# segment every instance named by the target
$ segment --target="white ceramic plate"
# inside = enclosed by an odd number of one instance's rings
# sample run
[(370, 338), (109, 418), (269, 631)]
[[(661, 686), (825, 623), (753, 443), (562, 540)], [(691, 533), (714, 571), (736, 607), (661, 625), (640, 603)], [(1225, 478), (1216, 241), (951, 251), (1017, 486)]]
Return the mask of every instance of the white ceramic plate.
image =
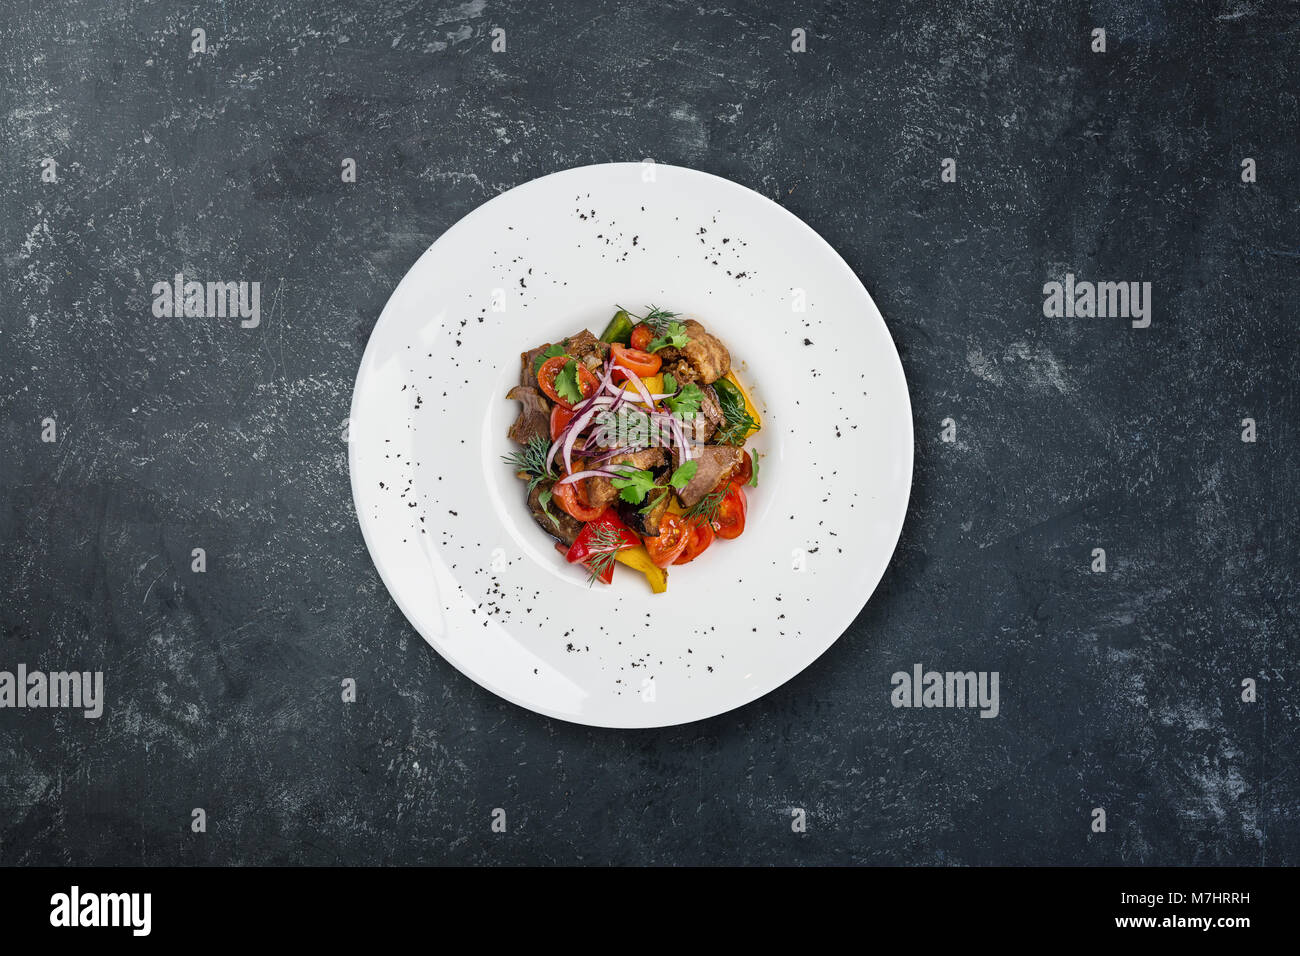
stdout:
[[(826, 242), (792, 214), (757, 193), (718, 177), (683, 168), (634, 163), (578, 168), (543, 177), (494, 198), (461, 220), (428, 249), (397, 287), (371, 335), (355, 385), (350, 426), (350, 466), (355, 505), (367, 545), (387, 588), (415, 629), (460, 672), (507, 700), (551, 717), (606, 727), (655, 727), (700, 720), (748, 703), (788, 681), (829, 648), (862, 609), (888, 565), (905, 517), (913, 465), (913, 425), (904, 373), (885, 324), (861, 282)], [(612, 586), (587, 587), (584, 574), (567, 565), (526, 511), (524, 487), (501, 458), (515, 448), (505, 436), (519, 406), (503, 396), (519, 380), (520, 352), (586, 328), (599, 336), (619, 303), (638, 313), (650, 303), (696, 317), (730, 348), (737, 371), (763, 415), (763, 428), (749, 443), (762, 454), (758, 489), (750, 489), (747, 528), (741, 539), (717, 542), (692, 564), (671, 569), (668, 593), (653, 596), (641, 575), (619, 565)]]

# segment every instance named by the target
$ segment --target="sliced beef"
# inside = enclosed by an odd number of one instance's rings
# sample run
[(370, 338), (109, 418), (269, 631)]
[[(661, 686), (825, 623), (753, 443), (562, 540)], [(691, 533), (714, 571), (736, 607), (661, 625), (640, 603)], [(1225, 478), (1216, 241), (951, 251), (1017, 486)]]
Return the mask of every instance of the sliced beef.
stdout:
[(528, 507), (536, 523), (545, 531), (553, 537), (567, 545), (572, 545), (582, 527), (582, 523), (565, 512), (552, 500), (548, 506), (549, 514), (555, 517), (555, 522), (542, 511), (540, 497), (544, 491), (552, 490), (553, 482), (545, 481), (536, 486), (528, 497)]
[(595, 335), (586, 329), (579, 332), (563, 340), (561, 344), (565, 348), (566, 353), (582, 361), (584, 365), (591, 369), (597, 368), (604, 362), (609, 350), (608, 344), (600, 341)]
[(546, 399), (537, 389), (522, 385), (512, 388), (507, 394), (506, 398), (517, 400), (522, 404), (518, 418), (508, 431), (508, 438), (522, 445), (527, 445), (532, 438), (539, 437), (550, 440), (550, 405)]
[(527, 387), (536, 387), (537, 383), (535, 364), (536, 357), (550, 347), (549, 342), (521, 354), (521, 366), (520, 385)]
[(730, 371), (731, 363), (729, 352), (720, 340), (712, 335), (697, 321), (691, 319), (683, 323), (690, 341), (680, 350), (682, 359), (695, 373), (694, 380), (704, 384), (710, 384), (716, 381)]
[(667, 358), (663, 358), (662, 372), (672, 374), (679, 385), (690, 383), (695, 383), (699, 381), (699, 375), (695, 368), (679, 353), (679, 357), (674, 361), (670, 362)]
[(703, 395), (699, 412), (687, 428), (687, 435), (696, 442), (702, 444), (710, 439), (723, 422), (724, 417), (712, 385), (705, 385), (700, 387)]
[(714, 389), (711, 385), (704, 385), (701, 390), (704, 397), (700, 405), (700, 410), (704, 417), (715, 427), (721, 427), (724, 421), (724, 415)]
[[(641, 470), (651, 470), (666, 463), (667, 457), (662, 448), (648, 448), (636, 452), (612, 457), (605, 465), (626, 464)], [(619, 493), (612, 484), (610, 479), (602, 477), (595, 477), (586, 481), (585, 488), (589, 502), (592, 507), (606, 508), (615, 503)]]
[(742, 463), (743, 450), (739, 448), (727, 445), (708, 445), (694, 450), (694, 460), (698, 462), (697, 470), (689, 483), (677, 493), (683, 506), (690, 507), (696, 504), (703, 498), (731, 476)]

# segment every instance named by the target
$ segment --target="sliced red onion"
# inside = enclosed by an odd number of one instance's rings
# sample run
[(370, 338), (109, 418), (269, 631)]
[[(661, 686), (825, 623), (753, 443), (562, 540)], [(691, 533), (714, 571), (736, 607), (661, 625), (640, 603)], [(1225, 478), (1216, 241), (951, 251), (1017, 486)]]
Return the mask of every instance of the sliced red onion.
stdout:
[(681, 459), (683, 463), (692, 459), (692, 454), (683, 432), (680, 420), (676, 416), (672, 416), (672, 420), (674, 433), (674, 440), (681, 450)]
[(563, 438), (563, 457), (566, 473), (572, 472), (572, 451), (578, 435), (590, 420), (601, 410), (601, 406), (597, 405), (590, 408), (574, 418), (569, 429), (565, 429), (567, 433)]
[(624, 371), (636, 389), (645, 405), (649, 408), (653, 408), (653, 401), (647, 388), (639, 376), (630, 370), (625, 368)]
[(612, 458), (622, 454), (627, 454), (639, 450), (637, 446), (625, 446), (609, 450), (604, 452), (598, 456), (589, 460), (591, 464), (599, 464)]
[(608, 477), (612, 478), (621, 477), (617, 472), (609, 471), (601, 469), (589, 469), (570, 474), (556, 482), (557, 485), (569, 484), (590, 477)]
[(550, 448), (546, 461), (548, 471), (552, 466), (557, 454), (564, 446), (565, 442), (577, 435), (585, 425), (590, 413), (610, 403), (611, 399), (594, 394), (573, 408), (574, 416), (557, 437)]

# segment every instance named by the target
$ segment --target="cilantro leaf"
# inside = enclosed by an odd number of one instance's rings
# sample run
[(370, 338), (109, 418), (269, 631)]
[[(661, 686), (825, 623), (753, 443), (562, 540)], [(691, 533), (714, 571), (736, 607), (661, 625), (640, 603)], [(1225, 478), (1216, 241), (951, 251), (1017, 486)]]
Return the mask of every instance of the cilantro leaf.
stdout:
[(575, 404), (581, 401), (583, 397), (581, 389), (578, 383), (578, 364), (576, 360), (570, 360), (555, 378), (554, 387), (557, 394), (568, 402)]
[(541, 365), (551, 358), (562, 356), (566, 353), (561, 346), (553, 344), (549, 346), (535, 357), (533, 365), (533, 373), (535, 376), (540, 369)]
[(678, 388), (675, 378), (671, 373), (664, 372), (662, 376), (663, 384), (663, 392), (669, 394), (675, 394)]
[(553, 492), (550, 488), (540, 493), (538, 499), (538, 503), (542, 512), (552, 523), (557, 529), (560, 527), (559, 522), (555, 515), (549, 509), (549, 505), (553, 497)]
[(699, 386), (693, 383), (689, 383), (682, 387), (678, 394), (665, 400), (672, 413), (680, 417), (685, 418), (692, 416), (698, 411), (704, 396)]
[(691, 460), (684, 463), (675, 470), (669, 479), (669, 484), (673, 487), (679, 490), (683, 489), (693, 478), (698, 468), (698, 462), (695, 460)]
[(682, 323), (674, 321), (668, 323), (667, 329), (660, 337), (653, 339), (648, 347), (647, 351), (653, 353), (663, 348), (670, 346), (677, 348), (683, 348), (690, 340), (685, 327)]
[(623, 476), (610, 479), (611, 485), (620, 491), (620, 498), (629, 503), (638, 504), (642, 502), (655, 484), (653, 473), (646, 470), (629, 469), (623, 472)]

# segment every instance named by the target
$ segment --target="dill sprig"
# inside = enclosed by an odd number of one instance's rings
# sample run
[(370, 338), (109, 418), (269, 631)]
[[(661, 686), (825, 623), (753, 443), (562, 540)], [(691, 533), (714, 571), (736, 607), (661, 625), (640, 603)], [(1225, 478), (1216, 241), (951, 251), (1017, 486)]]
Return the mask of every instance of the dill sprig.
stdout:
[(517, 472), (525, 475), (529, 478), (528, 493), (544, 480), (559, 478), (552, 468), (548, 468), (546, 462), (550, 448), (550, 442), (539, 436), (533, 436), (522, 450), (503, 456), (503, 460), (512, 465)]
[(721, 486), (713, 490), (683, 512), (684, 517), (698, 519), (704, 523), (709, 523), (716, 519), (723, 501), (726, 497), (730, 487), (729, 483), (725, 483)]
[[(536, 487), (546, 481), (555, 480), (560, 476), (545, 464), (551, 444), (541, 436), (533, 436), (523, 449), (501, 457), (519, 473), (525, 475), (529, 480), (526, 495), (530, 496)], [(550, 504), (553, 497), (553, 490), (549, 488), (539, 495), (538, 502), (542, 512), (557, 529), (560, 521), (550, 510)]]
[(725, 390), (715, 389), (715, 395), (724, 419), (715, 436), (715, 441), (720, 444), (742, 445), (750, 432), (758, 427), (757, 421), (750, 415), (742, 399)]
[(620, 306), (618, 307), (624, 311), (632, 318), (650, 327), (656, 336), (662, 336), (667, 330), (669, 323), (680, 315), (680, 313), (660, 309), (653, 305), (648, 306), (645, 316), (639, 315)]
[(588, 585), (592, 585), (604, 576), (617, 560), (617, 554), (630, 546), (619, 531), (611, 526), (588, 525), (590, 529), (590, 539), (588, 543), (589, 555), (584, 562), (589, 571)]

